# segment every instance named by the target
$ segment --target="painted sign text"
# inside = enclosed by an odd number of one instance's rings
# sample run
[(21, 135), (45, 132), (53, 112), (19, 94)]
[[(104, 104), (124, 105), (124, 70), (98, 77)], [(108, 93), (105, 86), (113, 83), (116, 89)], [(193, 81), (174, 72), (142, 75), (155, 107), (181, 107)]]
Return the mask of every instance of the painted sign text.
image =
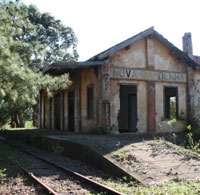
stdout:
[(127, 69), (117, 68), (111, 68), (111, 78), (116, 78), (121, 79), (119, 78), (128, 79), (145, 80), (158, 81), (162, 81), (177, 82), (181, 82), (185, 83), (187, 82), (186, 78), (186, 74), (182, 73), (168, 72), (155, 71), (145, 70), (131, 69), (125, 68)]

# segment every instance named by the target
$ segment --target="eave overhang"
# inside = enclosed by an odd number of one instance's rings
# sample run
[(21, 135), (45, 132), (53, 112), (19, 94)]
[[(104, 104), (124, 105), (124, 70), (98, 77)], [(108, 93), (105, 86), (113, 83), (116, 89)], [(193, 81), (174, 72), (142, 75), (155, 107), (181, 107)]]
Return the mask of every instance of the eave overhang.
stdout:
[(64, 73), (71, 72), (78, 72), (89, 68), (93, 68), (101, 66), (105, 64), (105, 61), (85, 61), (81, 62), (57, 62), (52, 64), (44, 69), (43, 72), (45, 74), (56, 75), (60, 75)]

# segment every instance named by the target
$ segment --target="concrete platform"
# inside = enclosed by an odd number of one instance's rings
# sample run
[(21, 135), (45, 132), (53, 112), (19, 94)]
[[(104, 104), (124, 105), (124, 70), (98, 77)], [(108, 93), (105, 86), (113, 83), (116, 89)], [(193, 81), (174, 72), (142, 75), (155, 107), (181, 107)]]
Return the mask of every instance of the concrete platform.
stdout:
[[(3, 134), (8, 138), (11, 137), (17, 140), (21, 140), (27, 143), (50, 152), (60, 153), (85, 162), (99, 169), (101, 169), (113, 175), (120, 176), (133, 177), (137, 180), (147, 185), (153, 185), (157, 183), (169, 180), (173, 180), (178, 178), (194, 180), (198, 179), (200, 162), (200, 158), (197, 154), (183, 148), (176, 149), (177, 145), (169, 146), (164, 141), (155, 140), (155, 136), (168, 138), (166, 134), (142, 135), (129, 134), (115, 135), (100, 135), (74, 134), (65, 132), (46, 130), (16, 130), (14, 131), (7, 131)], [(177, 134), (176, 142), (181, 143), (185, 137), (185, 134)]]
[[(8, 139), (13, 139), (16, 141), (22, 141), (26, 143), (46, 151), (50, 152), (57, 153), (71, 157), (71, 158), (79, 160), (89, 164), (96, 168), (103, 170), (108, 173), (112, 174), (113, 176), (128, 177), (128, 178), (132, 177), (139, 181), (139, 177), (138, 179), (124, 170), (124, 169), (115, 164), (103, 155), (107, 151), (106, 147), (102, 149), (101, 145), (105, 142), (97, 144), (97, 139), (101, 140), (108, 141), (103, 139), (108, 136), (94, 135), (80, 135), (65, 133), (65, 132), (45, 130), (35, 130), (37, 129), (31, 130), (20, 129), (14, 130), (8, 130), (0, 133), (0, 137), (2, 135)], [(85, 143), (93, 143), (94, 148), (89, 144)]]

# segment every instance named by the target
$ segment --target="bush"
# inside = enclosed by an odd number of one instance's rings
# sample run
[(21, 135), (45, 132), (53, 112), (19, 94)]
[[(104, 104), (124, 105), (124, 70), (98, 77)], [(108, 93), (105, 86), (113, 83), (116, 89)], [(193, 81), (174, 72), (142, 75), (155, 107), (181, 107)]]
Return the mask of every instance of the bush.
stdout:
[(191, 119), (190, 118), (189, 124), (190, 124), (192, 128), (191, 129), (192, 133), (196, 134), (200, 134), (200, 118), (195, 117)]

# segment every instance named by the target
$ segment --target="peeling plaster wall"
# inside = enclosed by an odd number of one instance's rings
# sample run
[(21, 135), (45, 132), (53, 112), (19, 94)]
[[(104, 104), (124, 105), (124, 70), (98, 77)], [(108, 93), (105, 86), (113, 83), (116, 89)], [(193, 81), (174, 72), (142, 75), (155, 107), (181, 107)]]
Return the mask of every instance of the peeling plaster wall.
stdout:
[[(113, 133), (117, 133), (118, 131), (118, 116), (120, 109), (120, 84), (132, 84), (137, 86), (137, 114), (138, 120), (137, 125), (138, 133), (142, 133), (147, 132), (147, 86), (145, 81), (127, 80), (121, 80), (111, 79), (110, 84), (110, 114), (111, 112), (110, 120), (111, 132)], [(112, 56), (110, 57), (109, 62), (111, 67), (136, 68), (146, 68), (146, 43), (145, 39), (138, 41), (131, 45), (126, 50), (126, 48), (121, 50), (117, 52)]]
[(155, 65), (155, 69), (158, 70), (168, 71), (179, 72), (186, 72), (186, 64), (181, 61), (177, 56), (172, 54), (172, 51), (170, 54), (170, 50), (168, 48), (158, 41), (154, 39), (155, 49), (154, 59)]
[[(149, 47), (152, 49), (147, 51), (147, 44), (145, 39), (144, 39), (130, 45), (129, 49), (123, 49), (117, 52), (109, 58), (110, 67), (128, 68), (143, 69), (148, 69), (150, 65), (151, 70), (166, 72), (164, 71), (175, 73), (186, 73), (187, 71), (186, 64), (175, 55), (171, 54), (169, 49), (158, 41), (154, 39), (146, 40), (152, 43)], [(137, 113), (138, 117), (137, 128), (139, 133), (144, 133), (148, 131), (148, 113), (148, 104), (148, 88), (147, 81), (140, 80), (134, 79), (131, 76), (129, 79), (124, 75), (121, 74), (120, 78), (111, 78), (110, 85), (110, 114), (111, 112), (110, 121), (111, 131), (116, 133), (118, 129), (118, 116), (120, 109), (120, 84), (130, 84), (137, 85)], [(156, 132), (165, 132), (171, 130), (168, 128), (167, 121), (163, 120), (164, 113), (163, 90), (163, 86), (178, 86), (178, 93), (179, 115), (184, 114), (184, 116), (187, 116), (187, 84), (185, 83), (162, 81), (155, 81), (155, 106), (156, 114), (155, 118), (156, 122)], [(185, 121), (178, 121), (174, 130), (179, 131), (184, 130), (186, 126)], [(148, 51), (153, 53), (148, 54)]]
[(110, 126), (111, 124), (111, 129), (112, 133), (114, 133), (118, 131), (118, 115), (120, 108), (120, 96), (119, 92), (120, 90), (120, 86), (117, 81), (118, 80), (112, 80), (111, 83), (110, 100), (110, 108), (111, 106), (110, 111), (111, 115), (110, 118), (111, 122)]
[(144, 68), (146, 67), (146, 58), (145, 49), (146, 45), (145, 44), (145, 39), (138, 41), (135, 43), (131, 45), (129, 49), (123, 49), (115, 53), (111, 58), (111, 63), (115, 65), (113, 66), (117, 66), (122, 67), (120, 66), (127, 67)]
[[(187, 115), (187, 88), (186, 84), (183, 83), (179, 84), (171, 82), (165, 82), (161, 83), (157, 82), (155, 87), (156, 91), (156, 132), (165, 132), (170, 131), (169, 127), (167, 124), (168, 120), (164, 120), (164, 86), (177, 86), (178, 88), (178, 106), (179, 116), (183, 116), (186, 117)], [(156, 70), (160, 70), (174, 72), (186, 73), (187, 71), (187, 65), (182, 61), (175, 55), (165, 46), (158, 41), (154, 39), (155, 47), (155, 56), (154, 54), (155, 68)], [(172, 129), (174, 130), (179, 131), (185, 130), (186, 124), (185, 122), (181, 120), (177, 120), (176, 126)]]
[[(166, 120), (164, 117), (164, 86), (173, 86), (178, 87), (178, 106), (179, 116), (187, 117), (187, 109), (186, 105), (187, 97), (186, 84), (182, 84), (168, 83), (159, 83), (157, 82), (155, 86), (156, 92), (156, 132), (169, 132), (170, 130), (169, 126), (167, 124), (169, 120)], [(181, 131), (185, 130), (186, 126), (186, 125), (185, 121), (179, 120), (177, 120), (177, 123), (173, 129), (173, 131)]]
[[(79, 75), (75, 74), (77, 75), (72, 74), (71, 76), (70, 74), (70, 80), (72, 81), (72, 85), (68, 88), (67, 92), (65, 92), (65, 100), (69, 101), (68, 100), (68, 92), (70, 91), (74, 91), (74, 99), (75, 97), (74, 102), (74, 121), (75, 125), (74, 123), (75, 132), (79, 132), (79, 114), (78, 116), (79, 110), (79, 85), (78, 87), (79, 83)], [(64, 127), (68, 127), (68, 107), (65, 106), (64, 114), (65, 117), (64, 122)], [(66, 115), (65, 113), (66, 111), (67, 113)], [(67, 130), (69, 129), (65, 129), (63, 130)], [(67, 124), (65, 124), (66, 122)]]
[[(91, 130), (96, 128), (97, 123), (97, 119), (98, 101), (98, 96), (99, 92), (97, 82), (98, 84), (97, 78), (94, 72), (94, 68), (93, 70), (92, 68), (82, 72), (81, 75), (81, 107), (82, 123), (82, 131), (86, 131)], [(93, 85), (94, 89), (94, 115), (93, 119), (88, 119), (87, 116), (87, 88), (89, 85)]]
[(194, 74), (195, 90), (194, 102), (195, 110), (195, 117), (200, 117), (200, 71), (195, 71)]

